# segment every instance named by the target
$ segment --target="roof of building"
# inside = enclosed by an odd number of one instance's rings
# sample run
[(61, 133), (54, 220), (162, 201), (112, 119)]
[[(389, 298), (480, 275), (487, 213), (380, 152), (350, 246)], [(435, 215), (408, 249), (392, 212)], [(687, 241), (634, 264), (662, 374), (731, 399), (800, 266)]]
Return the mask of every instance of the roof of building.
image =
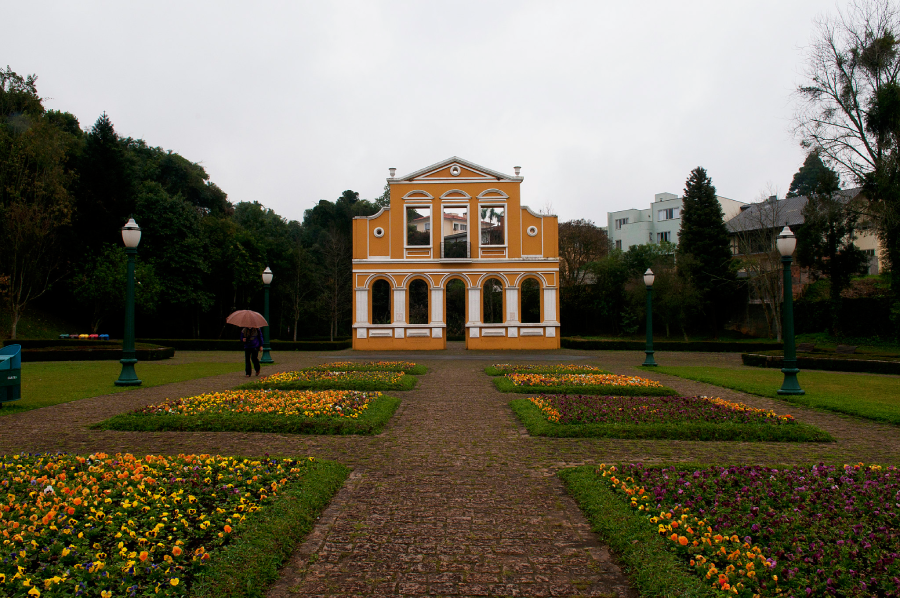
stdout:
[[(727, 221), (726, 224), (730, 232), (741, 232), (766, 228), (781, 228), (785, 226), (791, 227), (803, 224), (804, 220), (802, 211), (809, 199), (805, 196), (788, 197), (780, 200), (773, 197), (767, 200), (742, 207), (742, 211), (733, 218)], [(862, 188), (855, 188), (838, 191), (834, 194), (843, 201), (849, 201), (860, 194)]]

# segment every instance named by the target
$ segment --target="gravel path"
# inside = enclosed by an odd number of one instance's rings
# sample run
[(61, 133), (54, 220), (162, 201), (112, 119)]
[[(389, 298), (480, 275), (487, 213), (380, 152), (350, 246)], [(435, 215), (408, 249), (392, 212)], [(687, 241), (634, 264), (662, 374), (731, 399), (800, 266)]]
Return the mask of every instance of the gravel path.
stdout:
[[(353, 472), (312, 533), (283, 570), (269, 597), (308, 596), (636, 596), (613, 558), (590, 531), (587, 523), (554, 474), (559, 468), (582, 463), (621, 462), (798, 463), (822, 461), (900, 463), (900, 427), (804, 409), (792, 405), (654, 373), (645, 374), (685, 394), (715, 395), (788, 414), (829, 431), (838, 442), (825, 444), (763, 443), (530, 438), (507, 406), (511, 396), (497, 392), (482, 369), (495, 362), (569, 362), (598, 365), (617, 373), (634, 373), (644, 354), (636, 352), (466, 352), (459, 346), (434, 354), (288, 353), (273, 355), (279, 363), (268, 371), (289, 370), (335, 359), (411, 359), (430, 368), (414, 391), (396, 394), (404, 401), (382, 434), (375, 437), (325, 437), (251, 433), (151, 433), (88, 430), (90, 424), (156, 401), (231, 387), (245, 380), (242, 372), (92, 398), (0, 418), (0, 453), (45, 451), (163, 453), (215, 453), (241, 455), (309, 455), (337, 460), (353, 467)], [(656, 360), (667, 365), (711, 365), (742, 368), (738, 354), (657, 353)]]

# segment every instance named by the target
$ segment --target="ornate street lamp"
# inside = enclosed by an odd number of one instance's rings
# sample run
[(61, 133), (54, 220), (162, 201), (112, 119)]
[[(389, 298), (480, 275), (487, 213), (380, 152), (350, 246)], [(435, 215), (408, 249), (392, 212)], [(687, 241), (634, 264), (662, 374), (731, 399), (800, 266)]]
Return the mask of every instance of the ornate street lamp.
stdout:
[(777, 249), (781, 255), (784, 271), (784, 282), (783, 286), (784, 294), (782, 311), (783, 315), (784, 355), (782, 371), (784, 375), (783, 386), (777, 391), (779, 395), (802, 395), (806, 393), (800, 388), (797, 376), (799, 369), (797, 368), (793, 318), (792, 287), (792, 278), (791, 271), (792, 255), (796, 247), (797, 241), (791, 230), (786, 225), (776, 239), (776, 245)]
[[(268, 265), (262, 274), (262, 279), (264, 286), (264, 316), (267, 322), (269, 322), (269, 295), (270, 285), (273, 279), (273, 273)], [(260, 360), (261, 364), (271, 364), (275, 362), (270, 355), (269, 332), (269, 325), (263, 328), (263, 338), (264, 342), (263, 349), (263, 354)]]
[(121, 360), (122, 368), (119, 378), (114, 383), (118, 386), (132, 386), (141, 385), (142, 381), (137, 378), (134, 366), (137, 362), (135, 351), (134, 316), (134, 283), (135, 259), (141, 236), (141, 230), (132, 217), (121, 230), (128, 262), (127, 267), (126, 306), (125, 315), (125, 325), (123, 339), (123, 356)]
[(645, 348), (646, 357), (643, 366), (655, 366), (659, 365), (654, 360), (653, 356), (654, 352), (653, 347), (652, 318), (652, 286), (655, 279), (655, 275), (649, 267), (643, 276), (643, 279), (647, 290), (646, 297), (646, 350)]

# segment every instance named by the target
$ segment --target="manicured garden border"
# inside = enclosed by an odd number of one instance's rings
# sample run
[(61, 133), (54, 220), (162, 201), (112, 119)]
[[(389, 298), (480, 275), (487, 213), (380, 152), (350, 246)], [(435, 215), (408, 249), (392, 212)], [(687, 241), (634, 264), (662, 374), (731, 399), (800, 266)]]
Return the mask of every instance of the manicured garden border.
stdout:
[[(139, 342), (150, 343), (158, 343), (180, 350), (213, 351), (240, 351), (242, 347), (237, 337), (230, 339), (138, 339)], [(270, 346), (273, 353), (279, 351), (336, 351), (352, 348), (352, 341), (348, 339), (331, 341), (323, 340), (295, 341), (288, 341), (274, 340), (270, 341)]]
[(561, 438), (581, 437), (636, 439), (663, 439), (709, 441), (794, 442), (833, 442), (834, 438), (826, 432), (808, 424), (797, 423), (789, 425), (737, 424), (726, 424), (706, 422), (663, 423), (655, 424), (561, 424), (548, 421), (537, 406), (528, 399), (515, 399), (510, 402), (510, 406), (525, 426), (530, 435)]
[(635, 515), (627, 505), (597, 478), (594, 466), (589, 465), (561, 470), (557, 474), (589, 520), (592, 530), (608, 545), (642, 597), (662, 597), (711, 598), (717, 595), (711, 588), (679, 562), (677, 555), (668, 550), (666, 542), (644, 519)]
[(197, 598), (239, 598), (264, 596), (264, 590), (276, 580), (281, 567), (312, 529), (319, 515), (343, 484), (350, 471), (347, 467), (331, 461), (316, 461), (313, 475), (307, 474), (299, 485), (282, 490), (271, 504), (247, 516), (240, 533), (233, 542), (217, 553), (206, 570), (199, 576), (192, 586), (190, 595)]
[(413, 389), (419, 380), (415, 376), (404, 374), (400, 379), (399, 383), (385, 383), (370, 381), (331, 381), (327, 380), (315, 381), (296, 381), (276, 383), (256, 382), (250, 382), (234, 387), (239, 390), (252, 389), (299, 390), (349, 390), (372, 391), (405, 391)]
[[(887, 361), (855, 358), (851, 359), (824, 357), (817, 357), (797, 356), (797, 367), (801, 369), (816, 370), (900, 375), (900, 361)], [(744, 365), (757, 367), (776, 368), (783, 368), (783, 355), (772, 355), (748, 353), (743, 353), (741, 357)]]
[[(345, 365), (334, 369), (329, 368), (329, 371), (373, 371), (396, 372), (402, 372), (409, 375), (423, 375), (427, 373), (427, 367), (421, 364), (416, 364), (411, 368), (406, 369), (386, 367), (381, 368), (377, 367), (363, 367), (368, 362), (360, 362), (356, 363), (350, 362), (350, 366)], [(327, 362), (308, 368), (304, 368), (307, 370), (318, 370), (331, 364)]]
[[(667, 341), (654, 339), (653, 344), (656, 351), (724, 352), (754, 352), (778, 349), (783, 349), (783, 342), (770, 342), (748, 341), (744, 342), (726, 341)], [(561, 348), (584, 350), (621, 350), (644, 351), (646, 347), (646, 341), (598, 339), (581, 339), (564, 336), (561, 340)]]
[[(572, 373), (578, 374), (586, 372), (574, 369), (570, 370), (552, 370), (552, 366), (547, 366), (547, 369), (538, 368), (520, 373), (539, 374)], [(502, 376), (510, 372), (504, 372), (493, 366), (489, 366), (485, 369), (485, 373), (489, 376)], [(612, 372), (597, 369), (599, 370), (591, 373), (604, 374), (612, 374)]]
[(673, 389), (665, 387), (627, 386), (608, 385), (586, 386), (555, 386), (551, 387), (523, 386), (517, 386), (504, 376), (493, 377), (494, 386), (501, 392), (507, 392), (529, 394), (570, 394), (593, 395), (626, 396), (663, 396), (678, 395), (678, 392)]
[(370, 402), (359, 418), (309, 418), (271, 414), (242, 414), (228, 415), (216, 414), (187, 416), (178, 414), (157, 415), (128, 413), (119, 415), (93, 425), (93, 429), (129, 431), (199, 431), (254, 432), (330, 435), (372, 435), (380, 433), (400, 405), (400, 398), (382, 396)]

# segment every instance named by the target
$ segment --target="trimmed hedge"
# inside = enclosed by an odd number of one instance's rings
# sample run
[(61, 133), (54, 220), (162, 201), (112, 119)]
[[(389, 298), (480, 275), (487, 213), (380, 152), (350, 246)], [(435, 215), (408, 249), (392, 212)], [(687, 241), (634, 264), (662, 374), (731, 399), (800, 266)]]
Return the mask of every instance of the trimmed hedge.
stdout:
[(745, 424), (705, 422), (681, 422), (637, 424), (611, 423), (563, 424), (548, 421), (538, 407), (528, 399), (514, 399), (509, 405), (525, 426), (531, 436), (570, 438), (668, 439), (673, 440), (766, 442), (834, 442), (833, 437), (826, 432), (808, 424), (796, 423), (789, 425)]
[[(724, 341), (660, 341), (654, 340), (652, 348), (656, 351), (683, 351), (706, 352), (730, 352), (763, 351), (783, 348), (783, 342), (770, 342), (750, 341), (746, 342)], [(561, 348), (584, 350), (619, 350), (644, 351), (646, 347), (645, 341), (618, 340), (604, 339), (583, 339), (568, 337), (562, 337), (561, 342)]]
[(187, 415), (176, 414), (154, 415), (131, 413), (120, 414), (90, 427), (95, 429), (135, 431), (175, 431), (256, 432), (293, 434), (344, 435), (370, 435), (379, 434), (395, 412), (400, 403), (400, 399), (388, 396), (381, 396), (371, 402), (358, 419), (340, 418), (291, 417), (274, 414), (209, 414)]
[[(140, 342), (149, 343), (158, 343), (173, 347), (178, 350), (207, 351), (238, 351), (242, 349), (242, 343), (236, 339), (139, 339)], [(336, 351), (352, 348), (352, 341), (347, 339), (333, 341), (321, 340), (299, 341), (288, 341), (274, 340), (270, 341), (271, 352), (282, 351)]]
[(582, 466), (577, 468), (560, 470), (558, 475), (591, 524), (591, 529), (608, 545), (642, 597), (712, 598), (719, 595), (677, 559), (676, 554), (668, 549), (665, 539), (643, 518), (635, 514), (622, 498), (611, 490), (596, 474), (594, 466)]
[[(22, 341), (22, 343), (28, 342), (27, 346), (23, 343), (21, 356), (23, 362), (76, 361), (120, 360), (123, 351), (121, 342), (111, 341), (60, 341)], [(175, 349), (171, 347), (161, 346), (155, 344), (135, 343), (136, 357), (139, 361), (157, 361), (174, 357)], [(16, 341), (5, 341), (4, 346), (20, 343)]]
[[(805, 357), (799, 355), (796, 362), (799, 369), (887, 374), (900, 375), (900, 362), (856, 359)], [(757, 367), (776, 368), (780, 369), (784, 367), (784, 356), (778, 356), (748, 353), (743, 353), (741, 357), (744, 365)]]
[(666, 387), (626, 386), (614, 385), (604, 385), (580, 386), (570, 385), (548, 386), (518, 386), (505, 376), (497, 376), (492, 379), (496, 388), (501, 392), (529, 394), (567, 394), (621, 396), (677, 396), (679, 393), (673, 389)]

